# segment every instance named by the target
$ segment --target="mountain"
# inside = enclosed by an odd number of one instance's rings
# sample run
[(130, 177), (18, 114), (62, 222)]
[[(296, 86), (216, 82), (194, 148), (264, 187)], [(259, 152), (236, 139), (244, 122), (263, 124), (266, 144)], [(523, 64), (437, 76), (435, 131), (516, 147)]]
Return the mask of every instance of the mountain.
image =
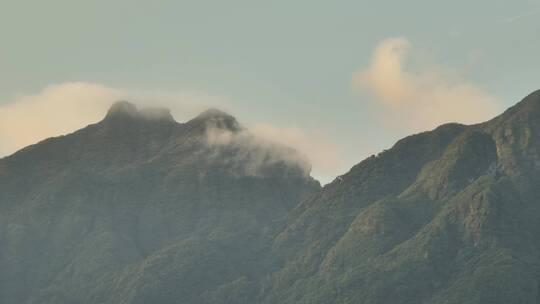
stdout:
[(297, 304), (363, 303), (368, 304), (457, 304), (540, 303), (540, 91), (536, 91), (495, 119), (476, 125), (447, 124), (400, 140), (391, 148), (366, 159), (322, 188), (309, 175), (309, 164), (299, 152), (254, 137), (230, 115), (212, 109), (185, 123), (178, 123), (163, 109), (138, 109), (126, 102), (116, 103), (102, 121), (67, 136), (50, 139), (24, 149), (0, 161), (0, 303), (80, 303)]
[(287, 227), (274, 239), (273, 250), (283, 263), (280, 269), (265, 279), (261, 303), (441, 303), (540, 303), (539, 287), (540, 279), (540, 91), (536, 91), (498, 117), (485, 123), (468, 126), (453, 124), (444, 125), (432, 131), (407, 137), (388, 150), (365, 160), (290, 212)]
[(0, 303), (189, 303), (201, 302), (211, 293), (234, 284), (249, 285), (265, 271), (266, 263), (255, 258), (264, 252), (269, 227), (284, 216), (303, 199), (320, 189), (319, 183), (309, 177), (309, 165), (303, 156), (295, 151), (254, 137), (231, 116), (214, 108), (185, 123), (177, 123), (166, 109), (139, 109), (127, 102), (119, 102), (113, 105), (103, 120), (69, 135), (48, 139), (0, 160)]

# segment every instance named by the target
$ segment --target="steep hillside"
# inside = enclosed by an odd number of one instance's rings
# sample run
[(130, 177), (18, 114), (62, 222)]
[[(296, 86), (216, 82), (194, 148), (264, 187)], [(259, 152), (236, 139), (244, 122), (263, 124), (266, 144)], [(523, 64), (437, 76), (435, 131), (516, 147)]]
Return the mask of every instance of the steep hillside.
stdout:
[(317, 195), (307, 200), (290, 213), (287, 226), (276, 239), (273, 248), (281, 256), (282, 268), (264, 281), (260, 301), (264, 303), (484, 303), (540, 303), (539, 287), (540, 229), (540, 91), (532, 94), (497, 118), (485, 123), (471, 126), (445, 125), (433, 131), (412, 136), (400, 141), (391, 149), (364, 161), (326, 187)]
[(168, 111), (161, 109), (138, 109), (126, 102), (118, 102), (102, 121), (69, 135), (50, 139), (24, 149), (0, 161), (0, 303), (158, 303), (199, 302), (209, 294), (235, 282), (248, 285), (265, 271), (265, 261), (257, 258), (265, 249), (264, 235), (272, 223), (284, 217), (288, 211), (311, 193), (319, 189), (319, 184), (309, 177), (309, 167), (303, 156), (292, 150), (255, 138), (242, 128), (231, 115), (212, 109), (186, 123), (176, 123)]
[(113, 106), (103, 121), (66, 136), (45, 140), (0, 161), (0, 303), (85, 303), (294, 304), (337, 304), (341, 303), (392, 304), (477, 304), (540, 303), (540, 90), (492, 120), (476, 125), (447, 124), (431, 131), (409, 136), (377, 155), (368, 158), (323, 188), (309, 176), (309, 164), (298, 152), (254, 137), (228, 114), (212, 109), (185, 123), (176, 123), (167, 111), (160, 109), (139, 110), (124, 101)]

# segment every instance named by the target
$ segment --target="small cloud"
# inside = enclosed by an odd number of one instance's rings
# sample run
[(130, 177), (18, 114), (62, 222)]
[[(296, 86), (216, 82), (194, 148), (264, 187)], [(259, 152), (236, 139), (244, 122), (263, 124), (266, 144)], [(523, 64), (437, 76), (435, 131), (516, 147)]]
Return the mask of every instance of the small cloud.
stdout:
[(406, 66), (407, 60), (412, 48), (410, 42), (404, 38), (390, 38), (381, 42), (374, 51), (370, 66), (359, 71), (353, 76), (353, 87), (371, 93), (377, 102), (385, 109), (385, 113), (389, 115), (387, 119), (401, 124), (415, 131), (433, 128), (440, 124), (449, 122), (476, 123), (490, 118), (500, 112), (501, 108), (497, 100), (472, 82), (466, 81), (453, 72), (438, 65), (426, 66), (419, 70), (413, 71)]

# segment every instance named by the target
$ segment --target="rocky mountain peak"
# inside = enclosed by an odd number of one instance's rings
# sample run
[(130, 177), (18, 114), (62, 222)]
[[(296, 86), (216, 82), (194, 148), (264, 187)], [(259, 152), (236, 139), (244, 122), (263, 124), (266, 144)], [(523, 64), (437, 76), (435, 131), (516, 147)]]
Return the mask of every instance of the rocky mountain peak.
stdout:
[(221, 110), (214, 108), (210, 108), (200, 114), (190, 122), (204, 125), (204, 129), (215, 129), (233, 132), (238, 132), (242, 130), (242, 127), (235, 117)]
[(175, 122), (175, 121), (169, 109), (157, 107), (151, 107), (138, 109), (136, 105), (127, 101), (117, 101), (110, 107), (104, 120), (107, 121), (116, 120), (120, 119), (123, 120), (127, 119), (132, 120), (156, 121)]
[(122, 116), (136, 116), (138, 112), (138, 111), (137, 107), (133, 104), (127, 101), (117, 101), (110, 107), (107, 113), (106, 118), (112, 118)]

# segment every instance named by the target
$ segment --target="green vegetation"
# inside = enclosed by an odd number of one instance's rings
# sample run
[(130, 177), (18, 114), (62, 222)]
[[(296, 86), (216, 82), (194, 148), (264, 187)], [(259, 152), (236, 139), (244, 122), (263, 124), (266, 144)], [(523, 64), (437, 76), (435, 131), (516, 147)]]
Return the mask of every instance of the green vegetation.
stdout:
[[(0, 303), (112, 303), (297, 304), (364, 303), (368, 304), (539, 303), (540, 203), (540, 92), (535, 92), (494, 120), (474, 126), (451, 124), (403, 139), (392, 148), (367, 159), (324, 188), (305, 174), (305, 164), (300, 156), (280, 158), (292, 150), (251, 139), (233, 118), (214, 109), (185, 124), (177, 124), (164, 112), (161, 119), (140, 117), (128, 103), (117, 104), (103, 121), (67, 136), (46, 140), (0, 161)], [(208, 143), (208, 130), (228, 133), (217, 146)]]

